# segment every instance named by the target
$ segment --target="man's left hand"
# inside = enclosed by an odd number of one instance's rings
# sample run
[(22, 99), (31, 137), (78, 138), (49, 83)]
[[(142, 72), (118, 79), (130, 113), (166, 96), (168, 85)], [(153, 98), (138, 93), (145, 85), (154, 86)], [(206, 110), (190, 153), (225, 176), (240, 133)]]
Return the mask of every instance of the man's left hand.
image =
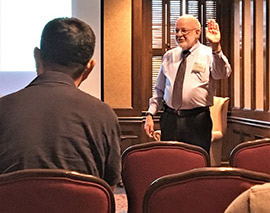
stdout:
[(206, 29), (206, 37), (211, 44), (215, 46), (218, 46), (220, 42), (221, 38), (221, 34), (219, 28), (219, 26), (214, 19), (210, 19), (208, 22), (208, 27)]

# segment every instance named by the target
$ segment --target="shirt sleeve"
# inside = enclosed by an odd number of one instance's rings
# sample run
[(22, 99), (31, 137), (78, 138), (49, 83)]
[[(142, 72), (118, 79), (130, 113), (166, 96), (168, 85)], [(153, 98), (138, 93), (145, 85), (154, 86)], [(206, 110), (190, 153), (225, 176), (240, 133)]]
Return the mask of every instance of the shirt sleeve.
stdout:
[(162, 105), (162, 104), (164, 93), (166, 81), (166, 77), (163, 72), (163, 63), (160, 68), (160, 70), (158, 76), (156, 80), (156, 84), (154, 88), (153, 96), (149, 99), (149, 107), (148, 112), (149, 112), (154, 115), (155, 113), (156, 115), (157, 111), (161, 109)]
[(231, 67), (228, 60), (225, 55), (221, 52), (217, 53), (218, 54), (213, 54), (212, 60), (211, 73), (212, 78), (216, 80), (228, 78), (232, 72)]
[(112, 110), (112, 114), (111, 118), (108, 123), (108, 128), (106, 134), (107, 135), (104, 135), (106, 141), (107, 147), (107, 151), (105, 163), (105, 176), (104, 178), (107, 183), (111, 186), (115, 185), (119, 183), (121, 179), (121, 162), (120, 135), (120, 127), (116, 116)]

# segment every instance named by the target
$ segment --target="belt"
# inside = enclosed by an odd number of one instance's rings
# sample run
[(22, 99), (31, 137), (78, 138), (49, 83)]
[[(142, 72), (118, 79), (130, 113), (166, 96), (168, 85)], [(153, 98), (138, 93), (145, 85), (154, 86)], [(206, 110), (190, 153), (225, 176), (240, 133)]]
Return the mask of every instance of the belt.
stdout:
[(209, 107), (208, 106), (204, 107), (199, 107), (191, 109), (176, 110), (172, 108), (168, 107), (170, 106), (165, 105), (165, 109), (164, 111), (169, 113), (173, 113), (176, 114), (181, 117), (189, 116), (198, 114), (205, 111), (209, 111)]

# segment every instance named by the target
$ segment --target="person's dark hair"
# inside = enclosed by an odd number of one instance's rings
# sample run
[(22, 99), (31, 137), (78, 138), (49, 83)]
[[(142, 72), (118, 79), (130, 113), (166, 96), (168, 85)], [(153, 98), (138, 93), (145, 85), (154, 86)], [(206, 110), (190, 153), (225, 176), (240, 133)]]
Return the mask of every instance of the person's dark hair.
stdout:
[(40, 45), (41, 53), (41, 59), (46, 63), (58, 64), (65, 66), (71, 66), (75, 69), (71, 70), (67, 70), (68, 74), (75, 79), (79, 76), (84, 69), (90, 59), (92, 58), (95, 46), (95, 35), (93, 31), (89, 25), (82, 21), (76, 18), (56, 18), (47, 23), (43, 30), (41, 37)]

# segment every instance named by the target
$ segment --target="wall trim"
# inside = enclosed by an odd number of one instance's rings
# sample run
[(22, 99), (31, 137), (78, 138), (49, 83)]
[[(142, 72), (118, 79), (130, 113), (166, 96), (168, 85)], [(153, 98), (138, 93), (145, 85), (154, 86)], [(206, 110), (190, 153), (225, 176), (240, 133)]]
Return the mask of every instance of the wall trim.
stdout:
[(265, 121), (253, 119), (246, 118), (234, 116), (228, 116), (228, 123), (234, 123), (241, 124), (249, 126), (257, 127), (261, 128), (270, 129), (270, 123), (269, 121)]
[(118, 117), (119, 124), (120, 123), (142, 123), (143, 121), (143, 117)]

